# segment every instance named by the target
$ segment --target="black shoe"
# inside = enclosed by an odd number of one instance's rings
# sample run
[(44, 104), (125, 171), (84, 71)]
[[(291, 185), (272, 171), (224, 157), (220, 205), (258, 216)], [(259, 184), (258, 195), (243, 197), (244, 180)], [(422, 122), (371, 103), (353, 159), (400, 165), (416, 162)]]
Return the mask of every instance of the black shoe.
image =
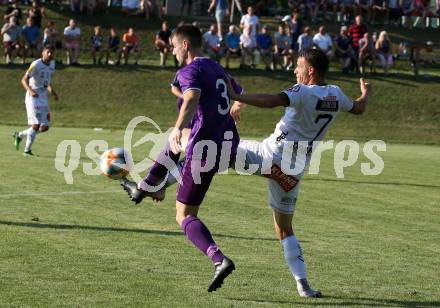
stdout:
[(35, 156), (30, 149), (29, 151), (27, 151), (23, 152), (23, 156), (28, 157)]
[(147, 195), (147, 192), (144, 191), (138, 188), (136, 183), (129, 180), (125, 178), (121, 180), (121, 185), (126, 192), (127, 192), (130, 199), (136, 204), (140, 203)]
[(223, 262), (215, 266), (215, 269), (212, 281), (209, 286), (208, 288), (208, 292), (216, 291), (219, 287), (220, 288), (223, 283), (224, 279), (235, 270), (235, 266), (233, 262), (229, 258), (225, 257), (224, 256)]

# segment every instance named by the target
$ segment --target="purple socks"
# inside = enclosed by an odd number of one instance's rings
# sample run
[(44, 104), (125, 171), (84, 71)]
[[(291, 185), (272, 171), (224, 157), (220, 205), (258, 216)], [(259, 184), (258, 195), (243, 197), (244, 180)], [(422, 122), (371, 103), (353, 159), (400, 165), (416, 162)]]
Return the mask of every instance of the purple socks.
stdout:
[(207, 227), (198, 218), (193, 216), (189, 216), (183, 220), (181, 228), (188, 238), (199, 250), (210, 258), (214, 264), (220, 263), (223, 261), (224, 257), (223, 253), (219, 250), (211, 235), (211, 234)]

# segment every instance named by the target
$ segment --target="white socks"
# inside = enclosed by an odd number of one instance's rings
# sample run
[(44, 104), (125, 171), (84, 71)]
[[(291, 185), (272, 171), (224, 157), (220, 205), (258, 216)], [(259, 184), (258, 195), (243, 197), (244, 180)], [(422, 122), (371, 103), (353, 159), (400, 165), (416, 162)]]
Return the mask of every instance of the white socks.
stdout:
[(27, 136), (26, 144), (25, 147), (24, 151), (27, 152), (31, 150), (31, 147), (35, 139), (38, 132), (38, 131), (30, 127), (30, 128), (25, 130), (21, 132), (19, 132), (19, 137), (22, 137)]
[(284, 251), (285, 259), (296, 281), (307, 278), (305, 265), (300, 244), (296, 237), (293, 235), (287, 237), (281, 241)]

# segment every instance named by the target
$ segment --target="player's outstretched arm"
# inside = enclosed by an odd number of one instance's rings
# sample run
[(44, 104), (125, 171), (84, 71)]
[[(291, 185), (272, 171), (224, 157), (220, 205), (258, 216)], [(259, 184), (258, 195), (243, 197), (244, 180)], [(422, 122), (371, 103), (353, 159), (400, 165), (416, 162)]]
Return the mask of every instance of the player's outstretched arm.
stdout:
[(361, 96), (357, 99), (354, 102), (353, 108), (348, 112), (355, 114), (361, 114), (365, 112), (368, 101), (368, 99), (371, 95), (372, 91), (372, 87), (369, 83), (365, 82), (364, 78), (360, 78), (360, 84)]

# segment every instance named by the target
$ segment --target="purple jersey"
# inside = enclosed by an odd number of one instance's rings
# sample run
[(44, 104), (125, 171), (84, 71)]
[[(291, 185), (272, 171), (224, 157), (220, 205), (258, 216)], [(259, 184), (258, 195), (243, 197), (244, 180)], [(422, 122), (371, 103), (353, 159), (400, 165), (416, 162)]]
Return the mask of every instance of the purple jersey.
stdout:
[[(234, 153), (239, 141), (238, 133), (233, 119), (229, 113), (232, 102), (230, 101), (225, 80), (228, 75), (218, 63), (208, 58), (202, 57), (197, 57), (189, 64), (179, 70), (176, 75), (178, 83), (183, 93), (189, 90), (193, 90), (200, 91), (200, 97), (196, 112), (191, 123), (191, 132), (186, 150), (186, 156), (191, 157), (193, 153), (193, 149), (197, 142), (204, 140), (210, 140), (216, 143), (219, 151), (224, 138), (224, 133), (228, 131), (233, 133), (232, 141)], [(242, 93), (242, 88), (233, 80), (231, 79), (233, 86), (238, 93)]]

